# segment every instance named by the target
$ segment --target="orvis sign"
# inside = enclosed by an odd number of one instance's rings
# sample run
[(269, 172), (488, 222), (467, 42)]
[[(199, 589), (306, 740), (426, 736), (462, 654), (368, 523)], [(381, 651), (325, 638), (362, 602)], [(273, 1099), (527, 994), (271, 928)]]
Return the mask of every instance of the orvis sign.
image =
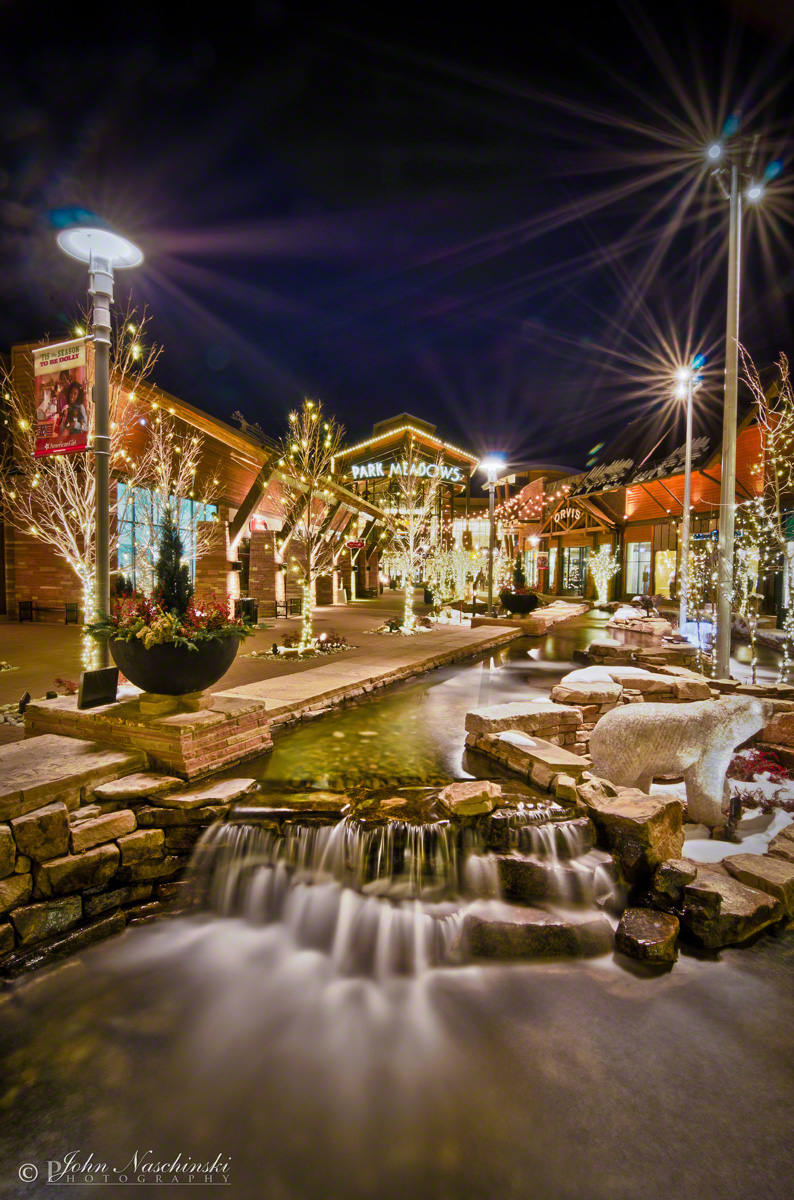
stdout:
[[(387, 478), (397, 475), (407, 475), (409, 470), (408, 463), (404, 460), (400, 462), (393, 461), (389, 462), (377, 461), (351, 466), (351, 475), (354, 480), (377, 478)], [(466, 480), (461, 467), (422, 461), (418, 461), (415, 465), (414, 474), (418, 477), (436, 478), (453, 483), (461, 483)]]

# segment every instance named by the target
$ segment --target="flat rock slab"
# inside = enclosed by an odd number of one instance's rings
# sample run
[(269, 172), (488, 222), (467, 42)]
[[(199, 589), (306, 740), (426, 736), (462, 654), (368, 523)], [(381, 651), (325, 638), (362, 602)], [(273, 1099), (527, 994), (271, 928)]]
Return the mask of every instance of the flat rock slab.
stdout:
[(489, 734), (512, 729), (532, 733), (559, 726), (569, 726), (573, 730), (582, 724), (581, 715), (577, 709), (550, 702), (534, 702), (529, 701), (502, 704), (483, 707), (467, 712), (465, 720), (465, 732), (480, 735)]
[(562, 682), (554, 687), (550, 693), (553, 701), (563, 704), (599, 704), (618, 703), (622, 694), (622, 687), (620, 683), (588, 680), (578, 680), (571, 683)]
[(613, 946), (613, 933), (609, 921), (601, 914), (588, 914), (578, 919), (574, 916), (564, 918), (538, 908), (508, 905), (497, 901), (478, 901), (464, 915), (461, 939), (462, 948), (468, 958), (502, 960), (601, 955), (608, 952)]
[(0, 747), (0, 821), (16, 817), (41, 807), (65, 793), (76, 792), (83, 786), (94, 786), (137, 770), (145, 764), (145, 756), (142, 751), (116, 750), (95, 742), (52, 734), (43, 735)]
[(794, 864), (782, 858), (769, 855), (742, 854), (725, 857), (724, 866), (732, 876), (741, 882), (777, 898), (783, 902), (790, 916), (794, 911)]
[(743, 941), (785, 916), (785, 906), (781, 900), (765, 892), (741, 883), (716, 864), (698, 864), (696, 880), (684, 888), (681, 924), (705, 948), (716, 949)]
[(183, 792), (170, 792), (158, 797), (159, 806), (188, 810), (222, 804), (228, 804), (257, 788), (257, 780), (247, 778), (215, 781), (197, 785)]
[(623, 913), (615, 935), (615, 946), (617, 950), (627, 955), (645, 962), (663, 964), (675, 962), (678, 954), (676, 943), (679, 931), (679, 921), (675, 916), (650, 909), (628, 908)]
[(94, 795), (98, 800), (121, 801), (147, 800), (180, 788), (184, 786), (184, 780), (178, 777), (148, 772), (134, 772), (134, 773), (98, 786), (94, 790)]

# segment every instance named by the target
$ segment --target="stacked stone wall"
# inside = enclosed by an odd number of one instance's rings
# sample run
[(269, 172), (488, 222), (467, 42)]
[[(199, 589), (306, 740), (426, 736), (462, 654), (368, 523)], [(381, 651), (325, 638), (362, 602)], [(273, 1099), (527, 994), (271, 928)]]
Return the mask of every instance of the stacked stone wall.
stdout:
[(231, 780), (180, 790), (185, 786), (179, 778), (137, 772), (118, 779), (65, 789), (62, 795), (29, 812), (13, 812), (26, 806), (19, 801), (0, 825), (0, 978), (10, 980), (25, 972), (57, 960), (122, 931), (130, 924), (148, 921), (184, 902), (188, 885), (179, 879), (201, 834), (208, 825), (225, 816), (232, 802), (255, 786), (253, 779)]

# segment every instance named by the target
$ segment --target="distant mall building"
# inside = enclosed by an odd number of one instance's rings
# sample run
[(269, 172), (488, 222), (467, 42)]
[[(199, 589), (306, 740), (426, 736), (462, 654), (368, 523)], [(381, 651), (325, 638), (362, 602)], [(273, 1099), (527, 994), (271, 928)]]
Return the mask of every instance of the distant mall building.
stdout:
[[(524, 488), (520, 496), (500, 506), (501, 522), (518, 550), (525, 555), (528, 579), (543, 591), (564, 596), (594, 596), (594, 590), (587, 566), (590, 553), (603, 543), (618, 549), (621, 566), (611, 585), (611, 595), (624, 598), (643, 593), (673, 598), (680, 567), (680, 540), (684, 485), (685, 443), (679, 420), (663, 426), (647, 418), (635, 421), (600, 454), (600, 462), (586, 472), (549, 482), (540, 479)], [(721, 413), (710, 414), (701, 406), (694, 419), (691, 498), (691, 539), (716, 539), (718, 533), (721, 468)], [(753, 410), (747, 410), (740, 421), (738, 430), (735, 502), (740, 503), (759, 495), (762, 485), (760, 460), (761, 441)]]

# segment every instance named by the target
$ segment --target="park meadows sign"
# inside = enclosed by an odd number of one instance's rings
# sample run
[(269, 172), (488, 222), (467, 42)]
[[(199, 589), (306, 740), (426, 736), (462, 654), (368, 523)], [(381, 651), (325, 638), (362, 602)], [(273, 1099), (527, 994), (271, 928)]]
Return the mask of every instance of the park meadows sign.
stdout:
[[(388, 478), (398, 475), (407, 475), (409, 471), (409, 464), (403, 460), (386, 462), (382, 461), (373, 461), (361, 464), (356, 464), (351, 467), (350, 475), (353, 480)], [(465, 483), (465, 474), (460, 466), (441, 463), (417, 461), (413, 472), (417, 477), (436, 478), (452, 483)]]

